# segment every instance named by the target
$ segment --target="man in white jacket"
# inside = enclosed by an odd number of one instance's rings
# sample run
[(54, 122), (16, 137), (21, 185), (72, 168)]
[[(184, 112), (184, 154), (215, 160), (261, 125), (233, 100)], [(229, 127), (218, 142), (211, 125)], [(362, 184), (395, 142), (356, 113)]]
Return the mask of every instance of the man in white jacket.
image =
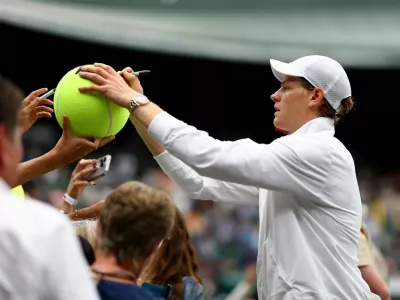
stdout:
[[(248, 139), (230, 142), (213, 139), (208, 134), (178, 120), (162, 110), (143, 95), (139, 84), (130, 89), (120, 75), (111, 67), (101, 64), (82, 68), (81, 76), (94, 81), (99, 85), (79, 88), (83, 92), (100, 92), (117, 104), (130, 110), (133, 122), (147, 130), (151, 136), (169, 151), (156, 158), (165, 171), (182, 187), (187, 185), (195, 198), (225, 200), (231, 203), (253, 203), (259, 205), (260, 221), (259, 249), (257, 267), (257, 284), (259, 299), (380, 299), (371, 293), (357, 266), (358, 241), (361, 224), (361, 201), (352, 157), (343, 144), (334, 137), (334, 123), (338, 116), (346, 113), (352, 108), (351, 89), (347, 75), (339, 63), (329, 58), (321, 56), (306, 56), (288, 64), (271, 60), (272, 71), (281, 83), (280, 89), (271, 96), (276, 108), (274, 126), (289, 134), (268, 144), (258, 144)], [(129, 75), (126, 69), (123, 73), (126, 79)], [(212, 105), (205, 100), (204, 105)]]

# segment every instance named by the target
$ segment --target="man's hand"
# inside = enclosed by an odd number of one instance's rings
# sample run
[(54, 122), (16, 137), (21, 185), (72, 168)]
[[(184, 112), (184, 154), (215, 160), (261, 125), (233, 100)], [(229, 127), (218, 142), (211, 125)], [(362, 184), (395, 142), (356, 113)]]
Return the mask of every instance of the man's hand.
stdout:
[(95, 139), (92, 141), (88, 139), (82, 138), (77, 137), (72, 134), (68, 117), (64, 115), (63, 120), (63, 133), (61, 137), (56, 145), (53, 150), (58, 158), (61, 160), (63, 166), (70, 163), (82, 158), (93, 151), (105, 145), (115, 139), (115, 136), (111, 136), (103, 139)]
[(51, 118), (53, 112), (52, 108), (46, 106), (44, 105), (48, 105), (52, 106), (53, 102), (49, 99), (45, 99), (41, 100), (38, 96), (44, 93), (49, 89), (46, 88), (42, 88), (34, 91), (25, 98), (22, 102), (22, 107), (20, 111), (21, 130), (24, 132), (28, 131), (35, 122), (40, 118)]
[[(82, 92), (96, 92), (100, 93), (118, 105), (125, 108), (129, 108), (132, 100), (136, 95), (141, 94), (143, 91), (139, 82), (133, 82), (132, 86), (133, 88), (130, 87), (122, 76), (111, 67), (105, 64), (95, 63), (94, 67), (90, 66), (84, 66), (79, 73), (81, 77), (86, 78), (96, 83), (97, 85), (88, 86), (78, 88)], [(155, 116), (163, 111), (158, 106), (151, 102), (150, 102), (145, 105), (140, 106), (135, 109), (132, 115), (147, 129)], [(124, 77), (129, 77), (128, 72), (124, 72)]]
[(94, 66), (85, 66), (81, 68), (81, 72), (79, 72), (79, 75), (84, 78), (88, 79), (96, 83), (97, 85), (88, 86), (78, 88), (82, 92), (97, 92), (102, 94), (116, 104), (120, 106), (125, 108), (129, 108), (131, 101), (135, 95), (139, 93), (138, 91), (135, 91), (127, 85), (124, 79), (111, 67), (105, 64), (95, 63)]
[(137, 76), (133, 75), (132, 73), (134, 72), (132, 68), (128, 67), (127, 67), (123, 69), (124, 70), (117, 72), (121, 75), (123, 75), (123, 77), (128, 85), (135, 91), (136, 91), (141, 94), (145, 94), (143, 93), (143, 89)]

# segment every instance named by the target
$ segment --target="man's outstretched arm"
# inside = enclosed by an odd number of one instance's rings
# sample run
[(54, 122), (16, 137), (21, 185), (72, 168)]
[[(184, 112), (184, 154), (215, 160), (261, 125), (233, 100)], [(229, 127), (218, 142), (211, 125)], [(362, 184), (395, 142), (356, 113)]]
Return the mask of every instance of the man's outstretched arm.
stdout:
[[(134, 116), (130, 116), (130, 119), (145, 144), (163, 171), (192, 199), (210, 200), (229, 203), (258, 205), (259, 190), (254, 187), (218, 180), (202, 176), (186, 164), (170, 154), (158, 141), (149, 136), (148, 131)], [(131, 88), (138, 91), (143, 95), (143, 89), (138, 78), (131, 74), (134, 71), (128, 67), (119, 73), (129, 72), (129, 74), (124, 74), (125, 79)]]
[(310, 191), (316, 188), (322, 188), (329, 173), (329, 156), (322, 157), (315, 154), (329, 151), (324, 144), (317, 141), (312, 145), (305, 145), (304, 141), (296, 140), (290, 143), (283, 140), (269, 144), (259, 144), (248, 139), (233, 142), (227, 141), (220, 141), (210, 137), (207, 133), (176, 119), (151, 102), (146, 102), (142, 95), (128, 86), (123, 78), (112, 67), (102, 64), (95, 64), (95, 67), (87, 66), (81, 69), (80, 76), (98, 83), (94, 85), (80, 88), (80, 92), (99, 92), (118, 105), (130, 109), (133, 98), (137, 102), (142, 101), (143, 105), (134, 108), (132, 114), (149, 132), (152, 137), (159, 142), (174, 156), (189, 166), (201, 175), (215, 179), (272, 190), (288, 191), (311, 196)]

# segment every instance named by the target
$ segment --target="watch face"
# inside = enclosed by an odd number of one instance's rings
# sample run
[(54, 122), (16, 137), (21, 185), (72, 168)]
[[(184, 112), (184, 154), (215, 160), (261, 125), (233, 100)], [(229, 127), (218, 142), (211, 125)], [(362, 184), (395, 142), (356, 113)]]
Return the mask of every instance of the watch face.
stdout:
[(144, 104), (150, 101), (148, 99), (146, 96), (142, 95), (137, 95), (135, 98), (135, 102), (136, 102), (140, 105)]

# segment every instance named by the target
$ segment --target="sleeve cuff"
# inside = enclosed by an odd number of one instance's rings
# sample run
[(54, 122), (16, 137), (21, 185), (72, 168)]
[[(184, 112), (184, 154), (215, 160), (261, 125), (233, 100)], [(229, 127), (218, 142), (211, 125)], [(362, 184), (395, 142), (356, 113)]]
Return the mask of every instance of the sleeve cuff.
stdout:
[(162, 169), (165, 171), (172, 171), (179, 167), (181, 163), (180, 161), (168, 152), (166, 151), (164, 151), (164, 152), (154, 157), (154, 158)]
[(167, 113), (167, 112), (163, 111), (154, 117), (154, 118), (150, 124), (148, 130), (149, 135), (157, 140), (162, 144), (164, 144), (166, 138), (171, 130), (184, 124), (183, 122), (179, 120)]

